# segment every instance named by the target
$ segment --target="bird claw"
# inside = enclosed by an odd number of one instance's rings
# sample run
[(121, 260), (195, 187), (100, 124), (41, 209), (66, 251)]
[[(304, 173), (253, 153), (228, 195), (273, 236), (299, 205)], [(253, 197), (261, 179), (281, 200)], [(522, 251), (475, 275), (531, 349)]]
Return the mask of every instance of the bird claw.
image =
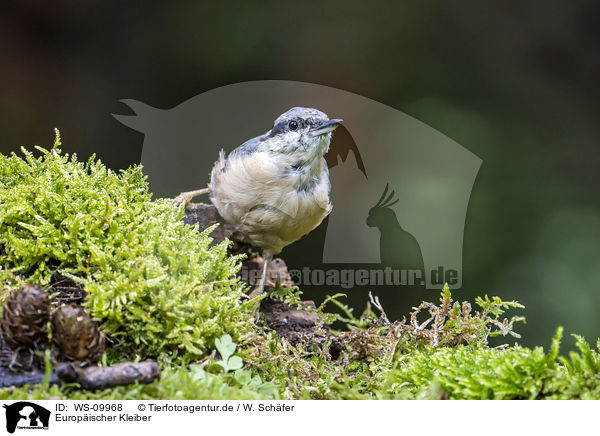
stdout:
[(174, 205), (177, 209), (178, 208), (182, 206), (186, 206), (191, 200), (190, 196), (189, 196), (184, 193), (182, 193), (175, 197), (173, 201), (173, 207)]
[(190, 203), (193, 198), (200, 195), (206, 194), (210, 192), (209, 188), (203, 188), (205, 189), (200, 189), (193, 191), (183, 192), (173, 199), (173, 206), (178, 207), (185, 206)]
[(264, 291), (264, 287), (258, 286), (249, 294), (249, 299), (252, 300), (262, 295), (263, 291)]

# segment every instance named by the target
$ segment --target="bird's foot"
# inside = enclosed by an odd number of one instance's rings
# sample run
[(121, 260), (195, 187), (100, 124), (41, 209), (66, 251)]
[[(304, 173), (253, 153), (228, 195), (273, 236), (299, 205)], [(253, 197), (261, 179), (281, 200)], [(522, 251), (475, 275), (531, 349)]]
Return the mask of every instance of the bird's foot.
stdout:
[[(264, 284), (263, 286), (259, 285), (248, 295), (249, 300), (253, 300), (257, 298), (262, 296), (264, 292)], [(258, 322), (260, 314), (260, 301), (262, 298), (260, 300), (254, 303), (255, 305), (254, 309), (251, 314), (251, 320), (252, 318), (254, 323)]]
[(188, 195), (185, 195), (188, 193), (182, 193), (175, 197), (173, 201), (173, 205), (177, 208), (181, 207), (182, 206), (186, 207), (185, 206), (191, 202), (192, 197)]
[(249, 299), (251, 300), (256, 298), (262, 295), (263, 291), (264, 291), (263, 287), (259, 286), (257, 286), (249, 295)]
[(180, 193), (177, 197), (175, 197), (173, 201), (173, 205), (178, 208), (182, 206), (185, 206), (190, 203), (193, 198), (200, 195), (205, 194), (210, 192), (209, 188), (202, 189)]

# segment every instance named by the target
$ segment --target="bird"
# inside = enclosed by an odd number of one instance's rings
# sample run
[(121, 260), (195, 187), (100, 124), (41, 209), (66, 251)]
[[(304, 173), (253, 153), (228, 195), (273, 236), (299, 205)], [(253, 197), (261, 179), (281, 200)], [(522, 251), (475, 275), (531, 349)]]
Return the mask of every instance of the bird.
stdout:
[(378, 202), (370, 209), (366, 223), (368, 227), (376, 227), (380, 232), (380, 258), (382, 264), (403, 270), (421, 271), (421, 278), (424, 275), (423, 258), (420, 246), (416, 238), (402, 227), (395, 212), (391, 207), (400, 201), (398, 198), (394, 199), (395, 193), (394, 189), (388, 196), (389, 184), (386, 184), (385, 188)]
[(313, 108), (293, 107), (275, 119), (273, 127), (264, 134), (248, 140), (232, 151), (227, 157), (222, 149), (210, 175), (210, 182), (206, 188), (182, 193), (173, 200), (176, 206), (187, 205), (195, 196), (207, 194), (221, 216), (241, 234), (244, 242), (262, 249), (264, 261), (261, 279), (255, 290), (250, 294), (250, 298), (255, 298), (263, 293), (269, 262), (284, 248), (316, 228), (331, 211), (329, 170), (325, 157), (330, 145), (332, 134), (342, 123), (343, 119), (330, 119), (325, 113)]

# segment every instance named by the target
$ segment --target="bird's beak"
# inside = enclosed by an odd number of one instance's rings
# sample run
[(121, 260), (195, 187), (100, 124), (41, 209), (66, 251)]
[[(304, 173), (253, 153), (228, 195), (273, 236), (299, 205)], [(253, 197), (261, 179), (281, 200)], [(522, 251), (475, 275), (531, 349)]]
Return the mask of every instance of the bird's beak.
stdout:
[(328, 120), (318, 124), (312, 127), (308, 132), (313, 136), (318, 136), (326, 134), (331, 132), (341, 125), (343, 119), (331, 119), (333, 120)]

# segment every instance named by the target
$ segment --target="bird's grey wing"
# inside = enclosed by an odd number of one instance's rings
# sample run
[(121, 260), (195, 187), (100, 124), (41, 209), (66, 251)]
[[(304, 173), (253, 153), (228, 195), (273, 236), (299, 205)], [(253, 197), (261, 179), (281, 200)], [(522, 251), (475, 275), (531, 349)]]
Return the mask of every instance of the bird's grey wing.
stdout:
[[(225, 153), (222, 149), (219, 156), (219, 158), (212, 169), (213, 175), (216, 170), (223, 172), (227, 169), (228, 165), (228, 158), (235, 157), (241, 157), (254, 153), (258, 148), (262, 136), (258, 136), (247, 141), (242, 144), (236, 148), (226, 157)], [(211, 184), (214, 184), (214, 175), (211, 178)]]
[(246, 155), (251, 154), (257, 151), (263, 135), (256, 137), (251, 139), (245, 142), (241, 145), (232, 151), (230, 155)]

